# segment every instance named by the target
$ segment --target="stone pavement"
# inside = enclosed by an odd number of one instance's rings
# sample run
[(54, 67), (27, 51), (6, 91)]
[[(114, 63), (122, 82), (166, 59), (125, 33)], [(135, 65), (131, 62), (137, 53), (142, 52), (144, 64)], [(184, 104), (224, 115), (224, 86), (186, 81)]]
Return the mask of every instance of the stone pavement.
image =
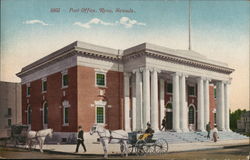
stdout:
[[(249, 139), (244, 139), (240, 140), (227, 140), (215, 142), (209, 141), (210, 142), (187, 143), (169, 144), (169, 152), (175, 152), (203, 150), (213, 149), (220, 148), (231, 147), (245, 145), (249, 145)], [(82, 146), (79, 147), (79, 151), (78, 153), (74, 153), (75, 151), (76, 145), (69, 144), (61, 145), (63, 144), (53, 145), (46, 145), (45, 144), (44, 149), (49, 151), (51, 152), (55, 152), (65, 154), (103, 154), (103, 148), (101, 144), (97, 143), (96, 144), (96, 140), (97, 136), (90, 136), (85, 134), (85, 145), (87, 149), (86, 153), (83, 152), (83, 150)], [(119, 144), (109, 144), (108, 148), (109, 154), (115, 154), (120, 153), (120, 148)], [(38, 149), (38, 146), (35, 147)]]

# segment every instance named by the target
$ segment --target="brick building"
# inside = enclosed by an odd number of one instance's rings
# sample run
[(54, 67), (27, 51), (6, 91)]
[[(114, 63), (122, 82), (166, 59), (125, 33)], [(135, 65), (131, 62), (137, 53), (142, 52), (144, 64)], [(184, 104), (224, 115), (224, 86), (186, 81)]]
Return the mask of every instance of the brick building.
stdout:
[(154, 130), (159, 130), (163, 117), (167, 115), (167, 128), (170, 130), (187, 132), (190, 130), (198, 130), (203, 131), (208, 122), (217, 123), (219, 130), (229, 130), (229, 110), (228, 87), (230, 80), (230, 75), (234, 70), (228, 67), (227, 64), (211, 60), (202, 55), (193, 51), (175, 50), (147, 43), (145, 43), (123, 50), (118, 50), (77, 41), (69, 45), (44, 57), (37, 61), (23, 68), (16, 76), (21, 77), (22, 87), (22, 123), (31, 125), (32, 130), (39, 130), (47, 127), (52, 128), (57, 132), (64, 133), (76, 132), (78, 124), (84, 126), (84, 130), (88, 131), (93, 123), (106, 124), (108, 129), (141, 130), (146, 129), (146, 123), (150, 122)]

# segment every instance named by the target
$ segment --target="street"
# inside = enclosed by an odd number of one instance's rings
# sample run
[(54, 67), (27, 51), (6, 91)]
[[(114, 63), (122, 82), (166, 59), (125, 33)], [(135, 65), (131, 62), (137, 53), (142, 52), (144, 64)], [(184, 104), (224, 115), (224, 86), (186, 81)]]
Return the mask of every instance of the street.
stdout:
[[(206, 160), (210, 159), (237, 160), (249, 160), (249, 158), (250, 146), (241, 146), (237, 147), (224, 149), (217, 149), (202, 151), (179, 152), (177, 153), (170, 153), (162, 155), (140, 156), (135, 156), (131, 155), (127, 157), (121, 157), (118, 155), (113, 156), (109, 156), (110, 159), (164, 159), (181, 159), (190, 160), (199, 159)], [(0, 158), (15, 159), (69, 159), (98, 159), (103, 158), (103, 155), (87, 155), (83, 154), (75, 155), (64, 154), (52, 153), (41, 153), (37, 151), (31, 151), (31, 152), (24, 149), (10, 148), (6, 148), (0, 147)]]

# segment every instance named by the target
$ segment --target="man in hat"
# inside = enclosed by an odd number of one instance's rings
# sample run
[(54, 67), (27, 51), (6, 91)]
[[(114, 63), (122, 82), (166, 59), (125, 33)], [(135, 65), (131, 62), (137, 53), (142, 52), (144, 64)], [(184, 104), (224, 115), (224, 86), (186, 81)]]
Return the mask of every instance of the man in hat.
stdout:
[(84, 144), (84, 140), (83, 136), (84, 132), (83, 131), (82, 126), (79, 126), (78, 128), (78, 132), (77, 145), (75, 153), (76, 152), (77, 154), (79, 147), (79, 145), (82, 144), (84, 151), (85, 152), (86, 152), (86, 148)]

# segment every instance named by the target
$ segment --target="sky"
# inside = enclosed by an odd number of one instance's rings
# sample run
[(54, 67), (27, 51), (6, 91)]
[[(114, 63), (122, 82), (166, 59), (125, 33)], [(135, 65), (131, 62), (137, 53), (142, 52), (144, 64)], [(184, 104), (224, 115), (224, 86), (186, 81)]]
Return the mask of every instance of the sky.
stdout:
[[(143, 0), (43, 0), (1, 0), (1, 34), (0, 81), (20, 82), (20, 79), (15, 74), (21, 71), (21, 68), (77, 40), (113, 48), (116, 49), (125, 49), (141, 43), (147, 42), (175, 49), (188, 49), (188, 0), (157, 0), (155, 1)], [(236, 70), (231, 74), (232, 80), (230, 87), (230, 109), (233, 111), (239, 108), (244, 109), (249, 109), (249, 62), (250, 2), (242, 0), (214, 0), (210, 1), (204, 0), (191, 0), (191, 45), (193, 50), (206, 56), (210, 59), (227, 63), (229, 67)], [(118, 12), (125, 9), (128, 12)]]

